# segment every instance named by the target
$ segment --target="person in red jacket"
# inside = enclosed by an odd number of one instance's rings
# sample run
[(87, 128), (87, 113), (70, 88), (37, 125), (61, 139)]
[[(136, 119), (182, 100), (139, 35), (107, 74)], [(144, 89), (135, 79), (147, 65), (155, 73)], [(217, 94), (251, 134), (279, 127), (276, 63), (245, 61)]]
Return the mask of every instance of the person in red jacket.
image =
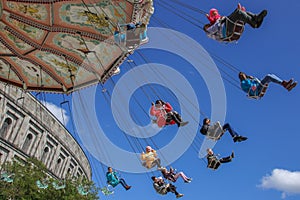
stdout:
[[(250, 12), (246, 11), (245, 7), (241, 6), (241, 4), (239, 3), (236, 10), (230, 15), (226, 17), (232, 21), (235, 22), (239, 20), (249, 24), (250, 25), (254, 28), (259, 28), (262, 23), (264, 18), (267, 14), (267, 12), (268, 11), (264, 10), (260, 13), (257, 15), (254, 14)], [(210, 25), (214, 25), (218, 21), (223, 19), (223, 16), (220, 15), (217, 9), (213, 8), (211, 10), (210, 8), (209, 14), (205, 14), (208, 19), (210, 23)]]
[(162, 100), (157, 100), (154, 105), (153, 101), (152, 104), (150, 111), (150, 115), (156, 117), (155, 122), (158, 126), (158, 127), (162, 127), (166, 125), (168, 125), (177, 124), (178, 127), (187, 125), (188, 124), (187, 120), (186, 122), (182, 121), (182, 119), (180, 115), (177, 111), (174, 111), (170, 103), (166, 102), (165, 102)]
[(209, 14), (205, 14), (208, 19), (210, 23), (205, 25), (204, 24), (203, 30), (206, 32), (207, 36), (213, 39), (217, 40), (221, 40), (229, 36), (234, 32), (236, 25), (236, 23), (241, 22), (248, 24), (253, 28), (259, 28), (263, 22), (264, 17), (267, 15), (267, 10), (263, 10), (258, 14), (254, 14), (248, 11), (246, 11), (245, 7), (244, 7), (239, 4), (238, 5), (237, 9), (228, 16), (227, 17), (223, 16), (220, 15), (217, 9), (213, 8), (210, 10)]
[(221, 18), (221, 16), (218, 11), (217, 9), (213, 8), (211, 10), (210, 8), (209, 14), (206, 14), (206, 16), (210, 23), (210, 25), (213, 25), (217, 20)]

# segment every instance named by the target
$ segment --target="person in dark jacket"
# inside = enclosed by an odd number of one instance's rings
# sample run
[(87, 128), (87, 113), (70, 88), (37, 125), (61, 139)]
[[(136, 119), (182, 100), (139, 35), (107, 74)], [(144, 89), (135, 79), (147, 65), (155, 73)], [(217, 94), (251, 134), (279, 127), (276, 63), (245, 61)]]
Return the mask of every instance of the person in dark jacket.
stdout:
[(165, 195), (169, 192), (174, 193), (176, 196), (176, 198), (180, 198), (180, 197), (184, 196), (184, 195), (177, 192), (176, 188), (177, 187), (170, 183), (165, 183), (163, 179), (164, 178), (152, 176), (151, 178), (153, 181), (153, 186), (157, 193), (162, 194), (160, 195)]
[(234, 153), (232, 150), (232, 154), (229, 156), (221, 158), (220, 159), (216, 156), (211, 148), (208, 148), (207, 151), (207, 160), (208, 164), (207, 165), (208, 168), (217, 169), (220, 165), (222, 163), (226, 163), (231, 162), (234, 157)]
[[(223, 125), (223, 128), (222, 126), (224, 132), (228, 131), (232, 137), (234, 142), (239, 142), (244, 141), (248, 139), (247, 137), (241, 136), (236, 132), (233, 129), (230, 125), (231, 124), (227, 123)], [(203, 135), (207, 135), (209, 130), (210, 125), (210, 121), (211, 122), (209, 118), (205, 118), (203, 121), (203, 124), (200, 130), (200, 131)]]
[(111, 167), (108, 167), (108, 172), (106, 173), (107, 183), (113, 187), (116, 187), (119, 183), (127, 190), (128, 190), (132, 187), (128, 185), (127, 185), (124, 179), (122, 178), (118, 178), (117, 173), (113, 171)]

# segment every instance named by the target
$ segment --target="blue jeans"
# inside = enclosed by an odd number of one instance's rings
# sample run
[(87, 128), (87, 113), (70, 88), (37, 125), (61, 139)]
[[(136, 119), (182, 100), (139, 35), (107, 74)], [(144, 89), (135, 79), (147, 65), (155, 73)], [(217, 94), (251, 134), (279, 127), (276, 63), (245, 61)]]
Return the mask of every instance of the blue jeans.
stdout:
[(119, 181), (120, 184), (126, 189), (127, 184), (126, 183), (124, 179), (122, 178), (120, 178)]
[(232, 128), (230, 125), (230, 124), (227, 123), (223, 125), (223, 130), (226, 131), (228, 130), (229, 132), (232, 137), (239, 136)]
[(273, 82), (279, 84), (283, 83), (282, 82), (282, 80), (280, 78), (273, 74), (269, 74), (265, 76), (264, 79), (261, 80), (262, 85), (263, 85), (267, 83)]
[(263, 86), (264, 85), (269, 83), (272, 82), (279, 84), (283, 83), (282, 82), (282, 80), (280, 78), (273, 74), (268, 74), (261, 80), (261, 84), (259, 86), (258, 84), (257, 90), (259, 94)]

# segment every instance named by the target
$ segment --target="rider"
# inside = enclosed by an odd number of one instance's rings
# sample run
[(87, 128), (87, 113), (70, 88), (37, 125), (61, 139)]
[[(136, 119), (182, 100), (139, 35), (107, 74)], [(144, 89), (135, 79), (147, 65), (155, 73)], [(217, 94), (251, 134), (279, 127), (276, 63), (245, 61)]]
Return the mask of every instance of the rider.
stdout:
[(146, 153), (144, 152), (142, 152), (141, 157), (140, 155), (142, 161), (144, 161), (143, 164), (143, 166), (149, 169), (153, 168), (154, 166), (158, 166), (156, 167), (161, 168), (161, 164), (160, 164), (161, 162), (159, 158), (158, 159), (156, 151), (151, 147), (151, 146), (147, 146), (146, 149)]
[[(229, 125), (231, 124), (227, 123), (223, 125), (223, 128), (222, 126), (224, 132), (228, 130), (228, 131), (232, 137), (234, 142), (239, 142), (244, 141), (248, 139), (247, 137), (241, 136), (233, 130), (233, 128)], [(210, 121), (211, 122), (209, 118), (205, 118), (204, 120), (203, 118), (203, 124), (200, 130), (200, 131), (203, 135), (207, 135), (210, 125)]]
[[(239, 4), (238, 3), (238, 8), (232, 13), (228, 16), (224, 17), (219, 14), (217, 9), (213, 8), (210, 10), (209, 14), (206, 14), (207, 17), (210, 22), (210, 23), (205, 25), (203, 28), (207, 35), (209, 37), (213, 39), (219, 40), (226, 37), (227, 35), (231, 35), (233, 31), (236, 22), (241, 21), (248, 24), (253, 28), (259, 28), (261, 25), (265, 16), (267, 15), (267, 10), (263, 10), (262, 12), (257, 15), (250, 12), (246, 11), (246, 9)], [(233, 23), (228, 23), (226, 28), (226, 19)]]
[[(216, 156), (211, 148), (208, 148), (207, 151), (207, 163), (208, 161), (207, 167), (212, 168), (216, 167), (215, 168), (215, 169), (219, 167), (220, 163), (226, 163), (231, 162), (234, 157), (234, 153), (232, 150), (232, 154), (229, 156), (221, 158), (220, 159)], [(217, 163), (219, 164), (216, 164)]]
[(157, 193), (158, 193), (162, 195), (164, 195), (168, 193), (169, 192), (174, 193), (176, 196), (176, 198), (180, 198), (180, 197), (184, 196), (184, 195), (177, 192), (176, 187), (177, 186), (175, 186), (170, 183), (168, 183), (168, 184), (164, 182), (163, 178), (159, 177), (152, 176), (151, 178), (153, 181), (153, 186)]
[(107, 182), (107, 183), (113, 187), (116, 187), (119, 183), (127, 190), (128, 190), (132, 187), (131, 186), (127, 185), (124, 179), (122, 178), (118, 178), (117, 173), (113, 171), (111, 167), (108, 167), (108, 170), (106, 174)]
[(158, 127), (162, 127), (166, 125), (174, 124), (176, 123), (178, 127), (183, 126), (184, 126), (189, 123), (187, 121), (183, 122), (181, 117), (179, 113), (173, 109), (170, 103), (162, 101), (163, 100), (157, 100), (154, 105), (154, 103), (153, 102), (150, 111), (150, 115), (155, 116), (156, 118), (155, 122), (157, 123)]
[(171, 166), (169, 170), (166, 169), (168, 168), (162, 167), (160, 170), (164, 178), (173, 182), (176, 182), (179, 177), (181, 177), (184, 181), (185, 183), (189, 183), (193, 180), (192, 179), (186, 176), (182, 171), (177, 173), (175, 171)]
[(249, 94), (249, 96), (259, 96), (259, 95), (264, 87), (266, 88), (270, 82), (273, 82), (278, 84), (282, 86), (288, 90), (289, 91), (291, 91), (297, 84), (297, 82), (294, 82), (293, 79), (288, 80), (290, 81), (282, 80), (280, 78), (273, 74), (268, 74), (261, 80), (252, 76), (246, 75), (245, 73), (241, 72), (239, 73), (239, 77), (241, 85), (241, 89), (245, 92)]

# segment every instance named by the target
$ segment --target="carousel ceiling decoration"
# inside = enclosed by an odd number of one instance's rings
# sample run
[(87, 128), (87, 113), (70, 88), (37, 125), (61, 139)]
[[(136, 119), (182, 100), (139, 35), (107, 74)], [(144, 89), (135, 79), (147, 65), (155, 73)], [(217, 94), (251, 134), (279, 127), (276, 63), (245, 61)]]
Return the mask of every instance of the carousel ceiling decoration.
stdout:
[(148, 23), (153, 12), (153, 4), (152, 0), (140, 0), (136, 1), (116, 0), (96, 0), (84, 1), (74, 0), (70, 1), (64, 0), (19, 0), (17, 1), (1, 0), (0, 6), (0, 81), (20, 87), (28, 91), (44, 91), (62, 93), (70, 93), (74, 91), (93, 84), (103, 83), (118, 70), (119, 66), (139, 45), (130, 48), (115, 41), (114, 36), (118, 24), (135, 23), (139, 22), (144, 24), (143, 31), (145, 31)]

